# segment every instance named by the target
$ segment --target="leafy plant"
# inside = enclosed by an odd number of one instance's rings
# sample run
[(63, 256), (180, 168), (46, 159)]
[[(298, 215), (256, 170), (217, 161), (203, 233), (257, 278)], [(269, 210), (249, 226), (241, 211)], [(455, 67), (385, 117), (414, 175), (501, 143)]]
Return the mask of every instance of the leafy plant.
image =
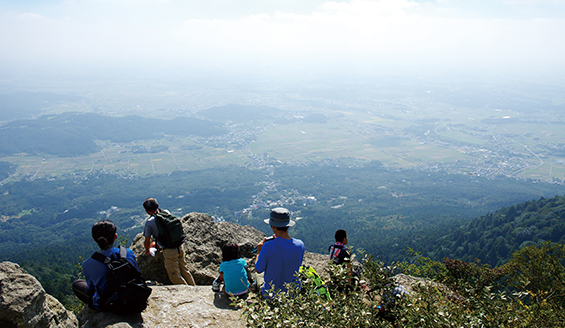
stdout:
[(524, 315), (524, 321), (533, 326), (542, 327), (552, 325), (556, 327), (565, 327), (565, 268), (563, 264), (565, 257), (565, 245), (548, 242), (544, 242), (538, 246), (533, 245), (524, 248), (514, 253), (508, 263), (501, 268), (509, 275), (508, 285), (519, 291), (520, 303), (527, 311)]
[(440, 282), (445, 284), (451, 288), (454, 292), (466, 297), (472, 296), (479, 297), (489, 293), (495, 282), (504, 276), (503, 270), (497, 268), (492, 270), (487, 264), (483, 264), (477, 259), (472, 262), (466, 262), (455, 259), (444, 258), (442, 261), (446, 268), (445, 274)]
[(376, 302), (372, 301), (359, 285), (358, 280), (353, 279), (347, 266), (330, 265), (328, 268), (333, 280), (329, 282), (331, 297), (329, 301), (317, 294), (315, 283), (303, 274), (298, 274), (298, 278), (302, 281), (302, 289), (292, 288), (292, 284), (287, 285), (288, 292), (277, 292), (273, 290), (269, 291), (270, 299), (266, 299), (261, 296), (256, 296), (246, 301), (233, 299), (235, 305), (244, 308), (243, 315), (249, 325), (253, 327), (300, 327), (304, 326), (311, 327), (393, 327), (392, 323), (381, 317), (381, 309)]
[[(514, 328), (539, 327), (556, 328), (565, 326), (565, 313), (563, 306), (563, 283), (565, 246), (548, 243), (543, 243), (540, 247), (530, 246), (513, 254), (513, 259), (503, 268), (492, 268), (477, 261), (469, 262), (446, 258), (441, 262), (433, 261), (414, 252), (413, 260), (390, 265), (369, 255), (363, 255), (363, 276), (372, 288), (368, 294), (351, 275), (348, 266), (327, 266), (332, 280), (328, 282), (332, 301), (323, 300), (316, 292), (315, 285), (304, 276), (298, 276), (302, 281), (302, 290), (292, 289), (285, 293), (269, 292), (273, 296), (268, 300), (256, 295), (247, 301), (233, 299), (233, 304), (243, 308), (243, 315), (250, 327), (427, 327), (431, 328), (446, 327), (498, 327)], [(404, 289), (396, 282), (395, 272), (418, 273), (425, 277), (407, 288), (409, 292), (404, 293)]]

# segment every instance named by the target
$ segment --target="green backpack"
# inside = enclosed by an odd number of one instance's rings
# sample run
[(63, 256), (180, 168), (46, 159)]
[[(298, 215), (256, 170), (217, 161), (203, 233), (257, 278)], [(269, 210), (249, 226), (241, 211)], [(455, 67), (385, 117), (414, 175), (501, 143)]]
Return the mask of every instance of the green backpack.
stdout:
[(330, 294), (327, 287), (322, 279), (317, 273), (314, 268), (310, 267), (312, 266), (303, 265), (299, 267), (299, 272), (305, 274), (307, 278), (312, 280), (316, 286), (316, 290), (319, 296), (328, 300), (331, 300)]
[(176, 217), (164, 211), (159, 212), (154, 214), (155, 220), (159, 234), (158, 239), (159, 243), (165, 248), (176, 248), (182, 245), (185, 237), (182, 224), (180, 220)]

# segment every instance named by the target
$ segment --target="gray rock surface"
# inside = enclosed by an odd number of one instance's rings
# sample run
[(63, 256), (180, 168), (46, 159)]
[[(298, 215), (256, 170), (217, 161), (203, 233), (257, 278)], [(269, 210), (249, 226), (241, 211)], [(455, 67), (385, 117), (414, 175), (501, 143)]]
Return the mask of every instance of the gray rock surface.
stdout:
[(421, 286), (425, 285), (430, 282), (423, 278), (422, 278), (411, 276), (404, 274), (398, 274), (393, 277), (393, 278), (396, 282), (405, 287), (407, 292), (410, 293), (413, 291), (415, 286)]
[(103, 313), (87, 308), (79, 314), (80, 328), (101, 328), (105, 327), (118, 328), (139, 328), (143, 327), (158, 328), (185, 327), (220, 327), (241, 328), (245, 327), (245, 322), (240, 319), (241, 310), (230, 307), (230, 301), (225, 294), (212, 292), (210, 286), (198, 286), (171, 285), (167, 286), (152, 286), (153, 291), (148, 302), (148, 308), (139, 315), (120, 316), (110, 313)]
[(0, 326), (5, 328), (16, 327), (44, 328), (49, 327), (78, 327), (78, 321), (75, 315), (71, 311), (67, 311), (60, 302), (46, 292), (37, 280), (23, 269), (17, 264), (9, 262), (2, 262), (0, 265)]

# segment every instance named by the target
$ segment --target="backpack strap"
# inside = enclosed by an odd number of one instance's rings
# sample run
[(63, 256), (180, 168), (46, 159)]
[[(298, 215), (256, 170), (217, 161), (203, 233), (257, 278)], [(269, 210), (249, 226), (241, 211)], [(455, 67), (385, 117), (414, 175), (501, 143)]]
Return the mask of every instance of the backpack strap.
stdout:
[[(111, 262), (111, 258), (104, 255), (99, 252), (96, 252), (90, 257), (98, 261), (107, 265)], [(123, 259), (127, 259), (127, 250), (128, 249), (121, 245), (119, 247), (119, 258)]]
[(344, 245), (340, 244), (336, 244), (338, 243), (334, 244), (333, 244), (329, 246), (328, 250), (331, 250), (332, 248), (337, 249), (344, 249)]
[(332, 259), (338, 255), (344, 248), (345, 247), (341, 244), (336, 244), (338, 243), (330, 245), (329, 249), (330, 253), (330, 259)]
[(163, 238), (165, 233), (163, 227), (164, 223), (163, 222), (163, 217), (159, 214), (163, 212), (157, 212), (153, 214), (153, 215), (157, 229), (157, 233), (158, 237), (155, 237), (161, 246), (162, 244), (160, 237), (161, 239)]
[(108, 257), (104, 255), (99, 252), (96, 252), (90, 257), (102, 263), (107, 265), (110, 263), (111, 259)]
[(127, 259), (127, 248), (122, 245), (120, 245), (119, 248), (119, 257), (122, 259)]

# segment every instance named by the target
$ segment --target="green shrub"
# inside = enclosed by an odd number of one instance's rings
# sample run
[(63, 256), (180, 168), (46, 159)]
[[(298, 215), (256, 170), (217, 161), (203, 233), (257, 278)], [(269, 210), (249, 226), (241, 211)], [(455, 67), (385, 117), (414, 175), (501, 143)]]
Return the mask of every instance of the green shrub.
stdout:
[[(355, 278), (347, 266), (328, 265), (328, 269), (331, 279), (327, 284), (332, 298), (330, 302), (318, 296), (314, 283), (303, 276), (298, 277), (303, 281), (301, 290), (291, 289), (285, 293), (273, 293), (272, 301), (257, 295), (245, 301), (235, 299), (233, 304), (243, 308), (243, 316), (250, 327), (399, 327), (437, 328), (446, 327), (516, 328), (537, 327), (552, 328), (565, 327), (564, 294), (565, 269), (562, 264), (565, 257), (565, 246), (544, 242), (540, 247), (530, 246), (514, 253), (509, 263), (499, 268), (492, 268), (477, 261), (469, 262), (446, 258), (441, 262), (432, 260), (412, 251), (414, 258), (411, 262), (400, 262), (389, 265), (369, 255), (363, 255), (363, 277), (371, 288), (371, 292), (366, 291)], [(410, 287), (411, 291), (403, 295), (392, 293), (398, 285), (394, 276), (398, 272), (421, 277), (421, 282)]]
[(288, 284), (288, 292), (282, 293), (276, 293), (271, 289), (270, 294), (274, 296), (269, 301), (260, 296), (255, 296), (245, 301), (233, 298), (234, 304), (243, 308), (243, 315), (249, 326), (254, 327), (383, 327), (393, 327), (392, 323), (379, 315), (378, 304), (371, 299), (359, 284), (359, 280), (352, 276), (348, 267), (340, 265), (329, 265), (328, 270), (332, 278), (328, 283), (332, 300), (328, 301), (317, 294), (315, 283), (303, 274), (299, 274), (298, 278), (302, 281), (302, 289), (294, 289)]
[(565, 245), (548, 242), (543, 242), (539, 247), (535, 245), (526, 246), (512, 254), (512, 258), (501, 268), (509, 275), (508, 286), (518, 291), (519, 302), (524, 311), (522, 321), (531, 327), (565, 327), (565, 268), (563, 264), (565, 257)]

